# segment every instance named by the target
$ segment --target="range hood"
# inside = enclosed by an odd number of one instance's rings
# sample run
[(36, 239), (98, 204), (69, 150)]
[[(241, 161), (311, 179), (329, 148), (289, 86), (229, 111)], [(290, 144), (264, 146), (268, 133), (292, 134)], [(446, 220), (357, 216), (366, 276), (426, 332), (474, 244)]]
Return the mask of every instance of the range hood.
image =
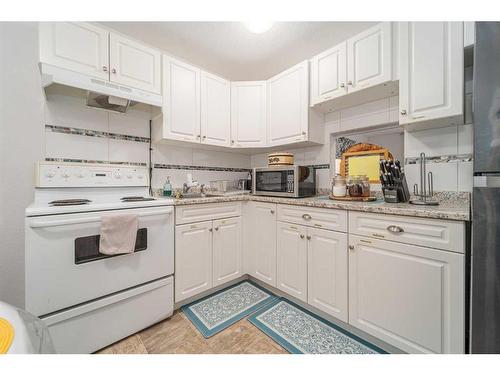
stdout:
[(122, 113), (127, 111), (128, 108), (138, 103), (142, 103), (158, 107), (162, 107), (162, 96), (145, 91), (128, 87), (104, 80), (92, 77), (84, 74), (71, 71), (48, 64), (41, 63), (39, 64), (42, 81), (42, 87), (46, 89), (51, 86), (56, 85), (60, 85), (70, 87), (80, 91), (82, 95), (86, 95), (87, 105), (91, 107), (109, 110)]

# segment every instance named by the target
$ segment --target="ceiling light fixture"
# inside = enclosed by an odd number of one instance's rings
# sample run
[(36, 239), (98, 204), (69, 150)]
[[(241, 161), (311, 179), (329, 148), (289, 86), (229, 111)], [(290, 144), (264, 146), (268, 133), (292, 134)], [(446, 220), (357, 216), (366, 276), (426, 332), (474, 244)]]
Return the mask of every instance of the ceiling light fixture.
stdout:
[(273, 25), (273, 22), (269, 21), (257, 20), (254, 21), (244, 22), (244, 24), (249, 31), (253, 33), (260, 34), (265, 32), (271, 29)]

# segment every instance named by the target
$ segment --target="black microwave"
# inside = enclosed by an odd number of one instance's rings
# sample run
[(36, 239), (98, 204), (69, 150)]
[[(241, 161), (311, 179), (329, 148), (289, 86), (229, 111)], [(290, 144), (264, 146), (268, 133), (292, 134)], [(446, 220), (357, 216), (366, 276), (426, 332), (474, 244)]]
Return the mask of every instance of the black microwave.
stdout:
[(253, 168), (252, 192), (256, 195), (261, 195), (283, 197), (291, 197), (296, 198), (314, 196), (316, 193), (316, 176), (314, 168), (309, 166), (302, 166), (295, 165), (291, 166), (276, 166), (261, 168)]

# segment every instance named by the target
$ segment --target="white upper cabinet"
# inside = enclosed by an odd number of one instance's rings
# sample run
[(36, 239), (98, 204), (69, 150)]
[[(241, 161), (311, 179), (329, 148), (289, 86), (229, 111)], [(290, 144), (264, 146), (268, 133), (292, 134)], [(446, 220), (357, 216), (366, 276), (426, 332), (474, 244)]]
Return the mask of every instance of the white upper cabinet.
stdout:
[(391, 22), (382, 22), (367, 30), (347, 40), (347, 58), (348, 64), (347, 83), (349, 92), (353, 92), (383, 83), (392, 79), (392, 45)]
[(401, 22), (400, 27), (400, 93), (399, 100), (400, 112), (399, 121), (401, 125), (416, 124), (410, 128), (422, 128), (421, 123), (427, 123), (426, 127), (444, 126), (463, 122), (464, 69), (463, 54), (463, 22)]
[(161, 91), (161, 54), (159, 51), (111, 32), (110, 37), (110, 80), (117, 83), (159, 94)]
[(231, 145), (235, 147), (266, 147), (266, 134), (267, 130), (266, 121), (266, 94), (267, 86), (265, 81), (247, 81), (243, 82), (231, 82)]
[(109, 32), (106, 30), (87, 23), (79, 22), (42, 22), (39, 26), (40, 58), (41, 62), (53, 65), (70, 70), (106, 80), (109, 78)]
[(309, 77), (308, 61), (304, 61), (285, 71), (275, 76), (267, 81), (267, 87), (268, 93), (267, 97), (268, 135), (268, 145), (271, 146), (294, 143), (308, 140), (308, 100), (309, 96), (308, 75)]
[(164, 103), (163, 108), (163, 132), (162, 137), (167, 139), (194, 142), (199, 143), (201, 138), (200, 129), (200, 91), (201, 73), (200, 69), (188, 64), (163, 55), (163, 99)]
[(343, 95), (347, 94), (347, 68), (346, 59), (347, 43), (344, 42), (316, 56), (311, 59), (311, 106), (321, 102)]
[(231, 131), (230, 122), (230, 90), (231, 86), (229, 81), (209, 73), (201, 71), (201, 143), (206, 144), (230, 147), (230, 141)]

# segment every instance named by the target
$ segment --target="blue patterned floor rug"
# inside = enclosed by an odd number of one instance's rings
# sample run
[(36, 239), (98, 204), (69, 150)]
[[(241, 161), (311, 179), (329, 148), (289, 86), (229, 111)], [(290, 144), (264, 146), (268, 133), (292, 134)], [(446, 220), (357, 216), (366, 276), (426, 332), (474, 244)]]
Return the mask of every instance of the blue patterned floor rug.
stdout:
[(249, 281), (246, 280), (191, 303), (182, 307), (184, 313), (201, 333), (206, 339), (230, 326), (240, 320), (269, 304), (277, 298), (274, 294)]
[(298, 354), (371, 354), (386, 353), (385, 351), (336, 325), (308, 311), (284, 298), (278, 298), (248, 318), (250, 322), (291, 353)]

